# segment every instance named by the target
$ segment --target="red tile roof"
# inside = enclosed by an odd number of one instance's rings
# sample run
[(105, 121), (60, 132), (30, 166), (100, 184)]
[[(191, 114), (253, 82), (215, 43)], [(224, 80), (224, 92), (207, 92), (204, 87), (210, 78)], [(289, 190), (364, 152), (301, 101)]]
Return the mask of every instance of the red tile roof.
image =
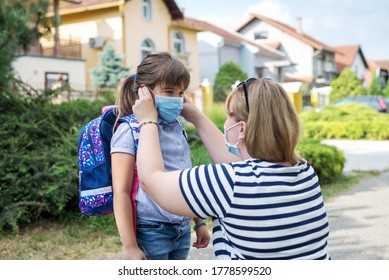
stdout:
[(222, 37), (227, 41), (241, 44), (243, 42), (250, 44), (260, 49), (265, 52), (274, 54), (279, 57), (284, 55), (281, 52), (270, 46), (257, 44), (243, 37), (240, 33), (227, 31), (221, 28), (207, 22), (191, 18), (185, 17), (184, 20), (176, 21), (175, 24), (179, 26), (186, 27), (200, 31), (208, 31), (217, 34)]
[[(71, 3), (64, 1), (59, 1), (62, 2), (59, 7), (61, 12), (62, 11), (69, 11), (78, 9), (83, 8), (92, 8), (96, 6), (107, 4), (118, 5), (124, 2), (126, 2), (129, 0), (80, 0), (81, 3), (75, 4), (77, 3)], [(172, 19), (182, 19), (183, 15), (181, 11), (174, 0), (164, 0), (165, 3), (168, 8), (170, 13), (172, 17)], [(76, 1), (73, 2), (77, 2), (77, 0)]]
[(268, 23), (281, 30), (297, 38), (313, 47), (313, 48), (318, 49), (323, 49), (328, 51), (335, 52), (335, 50), (331, 47), (305, 34), (301, 33), (299, 33), (296, 29), (289, 26), (283, 23), (255, 13), (256, 14), (251, 14), (251, 17), (237, 29), (237, 32), (239, 32), (248, 25), (256, 19), (258, 19)]
[(369, 61), (369, 67), (371, 70), (370, 65), (370, 63), (374, 63), (375, 68), (376, 67), (379, 67), (388, 71), (389, 71), (389, 60), (378, 60), (380, 61), (374, 60), (376, 61)]
[(338, 46), (334, 48), (337, 52), (335, 54), (335, 58), (336, 68), (337, 72), (341, 72), (345, 67), (350, 67), (358, 53), (361, 57), (366, 67), (368, 67), (368, 63), (366, 61), (359, 45), (347, 45), (345, 46)]

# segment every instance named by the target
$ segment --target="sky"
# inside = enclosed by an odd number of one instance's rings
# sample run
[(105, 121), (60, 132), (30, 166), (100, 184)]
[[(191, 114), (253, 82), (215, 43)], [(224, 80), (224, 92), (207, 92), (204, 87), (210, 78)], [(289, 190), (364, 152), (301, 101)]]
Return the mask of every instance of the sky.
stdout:
[(376, 0), (372, 1), (364, 0), (175, 0), (176, 4), (184, 10), (184, 15), (188, 17), (206, 21), (226, 30), (233, 31), (242, 25), (249, 16), (249, 13), (258, 13), (291, 26), (295, 28), (297, 16), (302, 18), (302, 32), (323, 43), (333, 47), (345, 45), (360, 45), (366, 60), (389, 60), (389, 0)]

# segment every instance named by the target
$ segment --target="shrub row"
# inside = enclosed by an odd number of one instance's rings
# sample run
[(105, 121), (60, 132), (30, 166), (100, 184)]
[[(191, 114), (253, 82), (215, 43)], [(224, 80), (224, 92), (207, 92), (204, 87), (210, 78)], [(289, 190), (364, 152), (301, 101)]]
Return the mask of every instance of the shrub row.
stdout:
[(104, 102), (90, 102), (79, 100), (74, 102), (55, 105), (24, 99), (11, 94), (7, 94), (3, 92), (0, 96), (0, 191), (0, 232), (5, 229), (17, 230), (19, 226), (36, 220), (43, 216), (59, 216), (69, 210), (77, 209), (77, 182), (78, 178), (77, 141), (78, 132), (82, 125), (93, 116), (98, 115)]
[(313, 139), (350, 139), (355, 140), (359, 139), (374, 140), (389, 140), (389, 114), (380, 113), (366, 106), (362, 106), (355, 104), (348, 104), (350, 105), (336, 106), (327, 106), (321, 112), (309, 111), (301, 113), (301, 118), (304, 125), (304, 138)]

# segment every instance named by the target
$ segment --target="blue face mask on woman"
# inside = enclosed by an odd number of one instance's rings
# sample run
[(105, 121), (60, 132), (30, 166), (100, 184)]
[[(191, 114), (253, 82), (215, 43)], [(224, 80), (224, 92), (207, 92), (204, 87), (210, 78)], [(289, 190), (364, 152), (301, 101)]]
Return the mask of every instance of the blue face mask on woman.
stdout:
[(155, 103), (159, 118), (163, 120), (168, 123), (172, 123), (180, 114), (183, 108), (183, 97), (171, 97), (165, 96), (155, 95)]
[(227, 138), (227, 134), (226, 134), (228, 130), (240, 124), (240, 122), (239, 122), (234, 125), (233, 125), (228, 128), (225, 128), (224, 126), (224, 141), (226, 146), (228, 150), (228, 151), (237, 156), (240, 158), (240, 153), (238, 147), (239, 144), (241, 140), (239, 139), (237, 143), (233, 145), (229, 143), (228, 139)]

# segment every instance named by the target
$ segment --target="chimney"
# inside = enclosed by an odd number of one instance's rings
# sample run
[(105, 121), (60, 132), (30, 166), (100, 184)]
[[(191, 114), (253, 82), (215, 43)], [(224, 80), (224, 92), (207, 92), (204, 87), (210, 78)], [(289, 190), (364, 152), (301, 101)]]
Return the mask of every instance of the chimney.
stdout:
[(300, 34), (302, 34), (302, 19), (301, 17), (297, 17), (296, 20), (296, 32)]

